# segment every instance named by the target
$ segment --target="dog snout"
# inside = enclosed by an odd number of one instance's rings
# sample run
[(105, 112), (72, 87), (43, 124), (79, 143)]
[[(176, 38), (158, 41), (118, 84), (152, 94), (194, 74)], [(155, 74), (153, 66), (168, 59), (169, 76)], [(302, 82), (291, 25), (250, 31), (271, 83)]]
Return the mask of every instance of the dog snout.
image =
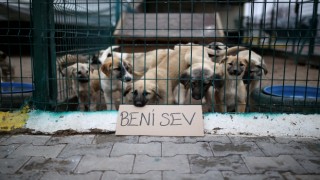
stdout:
[(146, 104), (144, 102), (140, 101), (134, 101), (134, 106), (139, 107), (144, 107)]
[(125, 82), (128, 82), (132, 80), (132, 78), (128, 76), (127, 76), (125, 77), (124, 78)]

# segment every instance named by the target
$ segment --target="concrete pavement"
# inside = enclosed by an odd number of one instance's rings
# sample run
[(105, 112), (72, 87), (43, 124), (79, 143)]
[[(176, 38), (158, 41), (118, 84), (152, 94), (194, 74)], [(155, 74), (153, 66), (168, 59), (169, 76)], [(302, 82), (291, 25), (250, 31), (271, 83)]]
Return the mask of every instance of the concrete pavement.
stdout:
[(245, 179), (320, 179), (320, 143), (319, 139), (304, 138), (260, 137), (215, 135), (206, 135), (202, 137), (161, 137), (139, 136), (116, 136), (112, 134), (82, 134), (66, 136), (38, 135), (0, 135), (0, 179), (6, 180), (11, 179), (50, 179), (78, 179), (102, 180), (113, 179), (153, 179), (157, 180), (164, 179)]

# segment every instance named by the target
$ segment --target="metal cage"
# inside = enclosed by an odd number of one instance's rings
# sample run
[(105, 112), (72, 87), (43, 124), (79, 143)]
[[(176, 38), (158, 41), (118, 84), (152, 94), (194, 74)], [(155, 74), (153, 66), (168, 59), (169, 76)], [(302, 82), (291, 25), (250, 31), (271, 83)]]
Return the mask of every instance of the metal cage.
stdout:
[[(246, 92), (246, 112), (315, 113), (319, 113), (320, 108), (319, 95), (320, 62), (319, 57), (319, 0), (239, 0), (223, 1), (219, 0), (189, 1), (136, 0), (132, 1), (104, 0), (18, 0), (14, 1), (0, 0), (0, 41), (2, 77), (0, 100), (0, 110), (5, 111), (17, 109), (27, 103), (37, 109), (56, 111), (64, 111), (79, 110), (80, 99), (76, 96), (80, 90), (71, 83), (73, 79), (62, 72), (68, 73), (67, 67), (79, 63), (87, 63), (90, 68), (99, 70), (101, 66), (98, 60), (104, 50), (114, 45), (120, 46), (115, 52), (134, 54), (145, 53), (154, 50), (166, 49), (168, 57), (171, 50), (177, 47), (200, 46), (203, 52), (208, 47), (220, 52), (226, 51), (225, 47), (245, 47), (249, 52), (249, 59), (254, 55), (250, 52), (255, 52), (263, 58), (268, 68), (268, 72), (259, 77), (257, 87), (251, 92)], [(210, 90), (212, 101), (201, 99), (196, 101), (189, 93), (184, 104), (201, 104), (206, 111), (215, 112), (215, 95), (218, 79), (213, 79)], [(97, 110), (105, 110), (107, 106), (129, 103), (123, 98), (124, 88), (115, 95), (110, 102), (105, 102), (104, 91), (99, 91), (97, 101), (88, 103), (95, 103)], [(224, 46), (208, 46), (213, 42), (222, 42)], [(146, 65), (148, 60), (145, 54), (144, 59)], [(204, 89), (205, 84), (197, 85)], [(212, 60), (219, 63), (215, 56)], [(254, 68), (249, 65), (249, 71)], [(224, 93), (229, 90), (224, 87)], [(181, 81), (180, 75), (176, 80)], [(225, 95), (225, 102), (229, 98)], [(97, 80), (101, 81), (102, 75)], [(87, 91), (91, 88), (88, 84)], [(206, 57), (202, 55), (202, 61)], [(75, 68), (79, 70), (79, 64)]]

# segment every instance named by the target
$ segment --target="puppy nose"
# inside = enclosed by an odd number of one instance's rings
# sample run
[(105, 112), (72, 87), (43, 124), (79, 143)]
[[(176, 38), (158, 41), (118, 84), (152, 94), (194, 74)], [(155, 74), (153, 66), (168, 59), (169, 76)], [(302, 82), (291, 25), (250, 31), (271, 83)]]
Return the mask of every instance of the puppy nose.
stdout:
[(144, 104), (140, 101), (135, 101), (134, 104), (136, 107), (142, 107), (146, 104)]
[(239, 75), (239, 71), (236, 69), (234, 69), (233, 72), (235, 75)]
[(127, 82), (131, 81), (131, 77), (125, 77), (125, 81)]

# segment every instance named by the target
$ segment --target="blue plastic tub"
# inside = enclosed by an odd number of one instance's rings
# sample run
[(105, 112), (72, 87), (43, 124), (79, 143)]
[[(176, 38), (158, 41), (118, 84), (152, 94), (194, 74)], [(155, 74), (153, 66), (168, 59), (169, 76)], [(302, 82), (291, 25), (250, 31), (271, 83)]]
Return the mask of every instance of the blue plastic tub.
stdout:
[(280, 85), (276, 85), (274, 86), (269, 86), (264, 88), (263, 91), (266, 94), (279, 97), (286, 97), (293, 98), (291, 97), (298, 98), (308, 99), (311, 98), (320, 98), (320, 88), (305, 86), (298, 86), (286, 85), (284, 86)]
[(23, 83), (7, 82), (2, 82), (0, 87), (1, 89), (1, 94), (9, 94), (24, 93), (28, 93), (33, 92), (34, 88), (33, 84), (29, 83)]

